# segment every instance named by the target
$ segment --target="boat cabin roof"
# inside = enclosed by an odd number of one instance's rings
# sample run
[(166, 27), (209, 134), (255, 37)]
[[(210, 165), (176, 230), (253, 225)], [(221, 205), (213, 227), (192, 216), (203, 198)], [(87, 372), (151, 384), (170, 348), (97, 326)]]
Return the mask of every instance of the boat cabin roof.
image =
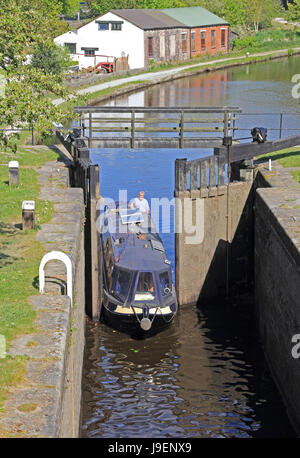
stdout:
[(133, 212), (129, 210), (125, 211), (118, 208), (112, 209), (107, 208), (104, 218), (105, 223), (111, 238), (115, 260), (119, 267), (135, 271), (159, 271), (166, 270), (170, 267), (170, 262), (167, 258), (164, 247), (150, 215), (136, 211)]

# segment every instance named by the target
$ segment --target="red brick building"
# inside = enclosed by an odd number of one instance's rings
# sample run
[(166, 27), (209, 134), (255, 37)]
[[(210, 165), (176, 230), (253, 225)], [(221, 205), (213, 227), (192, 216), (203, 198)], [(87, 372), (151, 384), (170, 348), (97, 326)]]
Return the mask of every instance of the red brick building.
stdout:
[(229, 23), (205, 9), (201, 7), (186, 7), (184, 8), (170, 8), (158, 10), (142, 9), (112, 10), (114, 14), (130, 22), (144, 31), (144, 65), (146, 65), (152, 60), (156, 62), (170, 60), (185, 60), (197, 56), (208, 54), (227, 53), (229, 48)]

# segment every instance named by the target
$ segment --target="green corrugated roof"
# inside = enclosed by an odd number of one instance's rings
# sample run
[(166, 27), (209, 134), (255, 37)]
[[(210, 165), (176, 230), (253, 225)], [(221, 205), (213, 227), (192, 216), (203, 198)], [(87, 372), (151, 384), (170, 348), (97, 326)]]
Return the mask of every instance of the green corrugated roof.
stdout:
[(205, 9), (201, 7), (185, 7), (183, 8), (170, 8), (162, 9), (163, 12), (174, 19), (181, 22), (188, 27), (206, 26), (224, 24), (228, 24), (228, 22)]

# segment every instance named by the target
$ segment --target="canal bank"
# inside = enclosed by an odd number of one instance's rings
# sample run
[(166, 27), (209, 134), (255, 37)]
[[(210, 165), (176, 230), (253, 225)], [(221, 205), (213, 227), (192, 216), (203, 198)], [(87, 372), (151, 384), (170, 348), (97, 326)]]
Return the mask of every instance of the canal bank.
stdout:
[[(49, 262), (45, 269), (46, 276), (45, 295), (30, 296), (28, 306), (35, 312), (34, 330), (13, 340), (8, 350), (7, 358), (26, 358), (26, 371), (22, 382), (13, 387), (9, 387), (9, 391), (0, 420), (1, 435), (11, 437), (77, 437), (79, 428), (82, 367), (83, 358), (85, 321), (84, 242), (83, 232), (84, 222), (84, 210), (83, 193), (81, 189), (70, 188), (69, 173), (70, 162), (63, 154), (59, 160), (46, 163), (38, 171), (38, 180), (41, 190), (38, 198), (54, 206), (50, 222), (42, 225), (36, 236), (45, 253), (55, 250), (66, 253), (71, 260), (73, 268), (72, 274), (74, 279), (73, 302), (65, 294), (67, 281), (65, 267), (60, 262)], [(34, 286), (38, 288), (39, 276), (32, 279)]]
[[(147, 73), (140, 73), (135, 76), (128, 76), (97, 84), (93, 84), (86, 88), (78, 90), (76, 93), (77, 97), (86, 96), (85, 104), (92, 105), (102, 103), (116, 97), (135, 92), (142, 89), (194, 75), (199, 75), (203, 73), (258, 63), (276, 59), (295, 56), (300, 54), (300, 48), (296, 48), (276, 50), (267, 52), (257, 53), (249, 56), (245, 55), (233, 57), (216, 59), (189, 65), (177, 67), (166, 70)], [(56, 99), (52, 101), (56, 105), (66, 104), (67, 107), (70, 102), (66, 102), (62, 99)], [(133, 74), (137, 73), (134, 70)], [(107, 77), (109, 79), (114, 77)]]

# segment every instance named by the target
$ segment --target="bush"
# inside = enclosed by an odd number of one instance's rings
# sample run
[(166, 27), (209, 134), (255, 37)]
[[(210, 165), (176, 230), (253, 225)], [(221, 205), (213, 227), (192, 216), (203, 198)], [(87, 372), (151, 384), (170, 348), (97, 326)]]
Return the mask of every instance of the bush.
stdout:
[(70, 60), (69, 52), (67, 48), (64, 48), (55, 44), (51, 42), (38, 42), (34, 48), (32, 57), (31, 61), (31, 65), (36, 68), (42, 70), (44, 74), (48, 74), (59, 75), (63, 74), (68, 68), (70, 66), (74, 65), (74, 62)]
[(274, 30), (267, 30), (263, 32), (259, 32), (254, 35), (242, 38), (238, 38), (234, 39), (231, 45), (232, 49), (237, 50), (250, 50), (263, 48), (266, 49), (279, 49), (283, 47), (287, 47), (293, 45), (300, 45), (300, 34), (299, 30), (290, 30), (276, 29)]
[(249, 36), (247, 37), (234, 39), (231, 45), (231, 46), (233, 50), (237, 50), (250, 49), (255, 48), (259, 46), (259, 43), (255, 36)]

